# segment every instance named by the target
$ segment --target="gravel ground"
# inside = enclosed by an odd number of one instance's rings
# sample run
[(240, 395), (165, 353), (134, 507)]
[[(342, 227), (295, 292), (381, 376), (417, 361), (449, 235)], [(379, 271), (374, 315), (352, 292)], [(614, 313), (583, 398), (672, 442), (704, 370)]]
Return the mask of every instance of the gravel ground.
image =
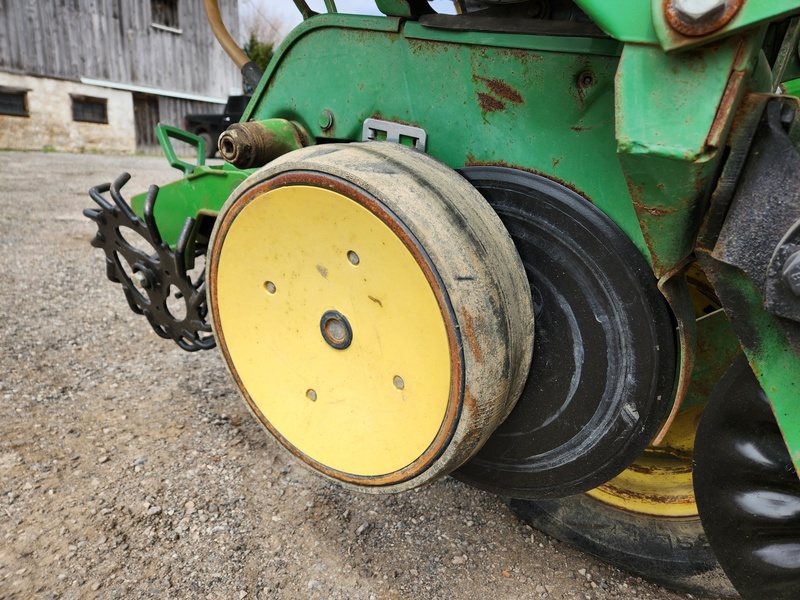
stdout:
[(130, 312), (119, 288), (106, 280), (100, 251), (88, 246), (95, 228), (80, 212), (91, 204), (86, 190), (127, 170), (134, 175), (126, 195), (180, 176), (157, 157), (122, 157), (0, 152), (0, 304), (4, 317), (0, 340), (3, 371), (0, 393), (0, 598), (377, 598), (526, 598), (647, 598), (671, 600), (690, 596), (672, 593), (621, 572), (527, 527), (499, 499), (448, 478), (419, 491), (389, 497), (360, 495), (341, 490), (304, 470), (273, 443), (250, 417), (229, 380), (216, 351), (190, 354), (155, 336), (143, 318)]

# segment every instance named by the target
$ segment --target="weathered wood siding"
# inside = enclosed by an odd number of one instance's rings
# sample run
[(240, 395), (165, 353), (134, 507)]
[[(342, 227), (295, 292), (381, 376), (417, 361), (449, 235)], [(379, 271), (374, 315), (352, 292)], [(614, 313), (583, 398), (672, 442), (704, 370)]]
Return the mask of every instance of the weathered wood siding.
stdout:
[[(224, 98), (242, 84), (237, 70), (215, 41), (205, 17), (202, 0), (179, 0), (179, 33), (152, 27), (151, 0), (0, 0), (0, 69), (8, 72), (76, 80), (82, 77), (150, 87), (164, 90)], [(234, 37), (238, 37), (239, 22), (237, 1), (233, 0), (220, 0), (220, 8), (225, 22)]]

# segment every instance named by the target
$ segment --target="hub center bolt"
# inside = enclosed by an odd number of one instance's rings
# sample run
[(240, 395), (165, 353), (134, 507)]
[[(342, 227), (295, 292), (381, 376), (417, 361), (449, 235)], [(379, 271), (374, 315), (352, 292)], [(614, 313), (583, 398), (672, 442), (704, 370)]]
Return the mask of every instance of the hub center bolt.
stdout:
[(323, 313), (320, 323), (320, 328), (323, 338), (332, 348), (343, 350), (350, 346), (353, 336), (352, 329), (346, 317), (338, 311), (331, 310)]

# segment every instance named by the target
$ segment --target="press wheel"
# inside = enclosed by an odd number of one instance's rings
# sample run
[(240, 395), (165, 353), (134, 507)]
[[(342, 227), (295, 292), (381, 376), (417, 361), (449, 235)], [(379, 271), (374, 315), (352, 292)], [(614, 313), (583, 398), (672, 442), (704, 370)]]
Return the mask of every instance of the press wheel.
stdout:
[(742, 597), (748, 600), (765, 597), (776, 600), (794, 600), (800, 596), (800, 482), (769, 402), (746, 359), (742, 357), (734, 363), (716, 387), (700, 422), (694, 454), (695, 465), (694, 484), (700, 516), (710, 542), (723, 568)]
[(317, 472), (355, 489), (382, 493), (410, 488), (447, 474), (471, 457), (512, 409), (526, 379), (532, 353), (533, 319), (530, 292), (521, 261), (504, 226), (478, 192), (454, 171), (430, 157), (397, 144), (377, 143), (315, 146), (285, 155), (245, 180), (223, 207), (211, 238), (208, 261), (208, 299), (215, 335), (227, 366), (253, 414), (284, 447)]
[(514, 410), (475, 457), (454, 474), (465, 482), (495, 493), (521, 498), (556, 498), (586, 491), (611, 479), (631, 464), (652, 440), (670, 407), (675, 374), (675, 331), (668, 306), (656, 286), (652, 271), (639, 250), (614, 222), (584, 198), (561, 184), (540, 176), (503, 167), (469, 167), (460, 171), (491, 205), (507, 227), (524, 263), (533, 296), (537, 332), (530, 377)]

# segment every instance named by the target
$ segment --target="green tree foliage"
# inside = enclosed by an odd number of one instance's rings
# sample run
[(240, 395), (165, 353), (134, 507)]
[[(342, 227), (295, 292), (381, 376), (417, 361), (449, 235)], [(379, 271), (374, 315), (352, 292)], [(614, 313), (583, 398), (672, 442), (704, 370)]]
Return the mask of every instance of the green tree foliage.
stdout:
[(255, 31), (251, 31), (249, 38), (243, 49), (246, 55), (264, 71), (272, 58), (274, 53), (274, 42), (269, 42), (261, 41), (256, 35)]

